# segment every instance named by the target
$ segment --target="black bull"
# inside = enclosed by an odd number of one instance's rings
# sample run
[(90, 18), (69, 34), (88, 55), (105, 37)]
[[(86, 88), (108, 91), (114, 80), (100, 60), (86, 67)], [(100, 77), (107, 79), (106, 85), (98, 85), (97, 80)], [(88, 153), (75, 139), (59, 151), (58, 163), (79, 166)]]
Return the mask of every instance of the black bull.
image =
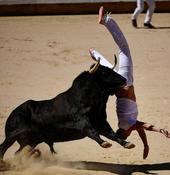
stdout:
[(126, 84), (126, 80), (124, 78), (112, 70), (100, 65), (93, 73), (88, 71), (83, 72), (79, 76), (75, 78), (71, 87), (66, 91), (58, 95), (54, 98), (49, 100), (41, 101), (37, 101), (29, 100), (25, 102), (12, 111), (6, 122), (5, 131), (5, 139), (0, 146), (0, 158), (2, 158), (9, 147), (16, 141), (19, 143), (20, 147), (17, 152), (22, 150), (27, 144), (34, 148), (38, 144), (44, 142), (49, 145), (51, 152), (54, 153), (55, 151), (53, 147), (53, 142), (61, 142), (75, 140), (83, 138), (87, 136), (88, 137), (94, 140), (101, 146), (105, 148), (112, 145), (100, 138), (100, 134), (118, 143), (126, 148), (130, 148), (134, 145), (117, 137), (117, 136), (110, 126), (106, 119), (106, 105), (109, 95), (113, 95), (115, 90)]

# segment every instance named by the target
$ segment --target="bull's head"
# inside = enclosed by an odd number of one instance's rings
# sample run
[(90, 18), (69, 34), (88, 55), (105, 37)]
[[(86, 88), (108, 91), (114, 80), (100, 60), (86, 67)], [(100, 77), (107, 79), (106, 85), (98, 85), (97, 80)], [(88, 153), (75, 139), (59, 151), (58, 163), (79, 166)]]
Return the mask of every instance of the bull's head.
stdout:
[[(126, 84), (126, 79), (119, 74), (114, 71), (114, 70), (104, 66), (100, 65), (100, 59), (98, 59), (98, 61), (90, 68), (89, 73), (93, 75), (94, 77), (94, 81), (98, 81), (98, 82), (103, 89), (108, 91), (109, 90), (113, 90), (124, 87)], [(116, 62), (115, 60), (115, 64), (116, 66)], [(113, 68), (115, 67), (114, 65)], [(116, 61), (116, 58), (115, 59)]]

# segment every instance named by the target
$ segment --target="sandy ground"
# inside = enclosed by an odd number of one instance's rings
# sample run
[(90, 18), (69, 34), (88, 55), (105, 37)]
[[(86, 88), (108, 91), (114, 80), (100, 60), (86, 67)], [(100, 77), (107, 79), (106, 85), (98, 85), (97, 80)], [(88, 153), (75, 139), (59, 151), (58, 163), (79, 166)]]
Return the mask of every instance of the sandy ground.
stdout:
[[(106, 56), (113, 63), (113, 54), (117, 52), (117, 48), (110, 35), (103, 26), (97, 24), (97, 15), (83, 15), (81, 16), (49, 16), (7, 17), (1, 17), (0, 20), (0, 141), (2, 142), (4, 138), (4, 130), (5, 122), (10, 113), (16, 106), (29, 99), (40, 100), (49, 99), (64, 91), (70, 87), (74, 78), (84, 70), (88, 70), (93, 61), (90, 57), (88, 51), (89, 47), (94, 47)], [(127, 151), (114, 142), (112, 147), (108, 149), (104, 149), (88, 138), (76, 141), (54, 144), (58, 154), (52, 157), (46, 144), (42, 144), (38, 146), (42, 153), (42, 160), (26, 162), (25, 166), (18, 162), (18, 166), (9, 171), (4, 172), (0, 172), (0, 174), (11, 175), (106, 175), (115, 174), (122, 175), (156, 173), (162, 175), (170, 175), (170, 141), (160, 134), (147, 132), (150, 148), (150, 154), (146, 160), (142, 159), (143, 146), (135, 131), (128, 139), (136, 144), (135, 148)], [(134, 73), (137, 98), (139, 109), (139, 119), (149, 122), (161, 127), (166, 127), (170, 129), (170, 110), (169, 106), (170, 102), (170, 67), (170, 14), (154, 14), (153, 24), (158, 28), (151, 30), (145, 29), (141, 27), (137, 30), (133, 28), (130, 23), (130, 14), (123, 14), (121, 15), (112, 15), (119, 24), (126, 36), (130, 46), (134, 62)], [(117, 120), (115, 112), (115, 97), (110, 97), (107, 106), (108, 120), (115, 131), (117, 128)], [(19, 148), (16, 142), (5, 154), (5, 160), (10, 161), (14, 159), (15, 164), (14, 152)], [(142, 26), (144, 15), (141, 15), (138, 22), (140, 26)]]

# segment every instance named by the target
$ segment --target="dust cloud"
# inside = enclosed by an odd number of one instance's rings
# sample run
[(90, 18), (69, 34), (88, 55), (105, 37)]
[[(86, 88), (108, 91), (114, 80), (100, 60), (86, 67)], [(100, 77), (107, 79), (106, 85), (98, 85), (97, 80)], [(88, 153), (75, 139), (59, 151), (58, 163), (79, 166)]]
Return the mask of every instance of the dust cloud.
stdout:
[[(52, 156), (50, 153), (42, 155), (39, 149), (37, 154), (37, 150), (32, 152), (30, 151), (31, 147), (25, 147), (20, 153), (16, 154), (13, 158), (6, 160), (5, 161), (1, 160), (0, 165), (0, 175), (2, 171), (6, 173), (4, 174), (17, 175), (65, 175), (69, 174), (70, 175), (75, 174), (79, 175), (80, 173), (82, 174), (85, 168), (85, 164), (81, 163), (76, 164), (74, 165), (70, 162), (68, 162), (61, 160), (56, 156)], [(81, 172), (78, 170), (82, 169), (82, 171)]]

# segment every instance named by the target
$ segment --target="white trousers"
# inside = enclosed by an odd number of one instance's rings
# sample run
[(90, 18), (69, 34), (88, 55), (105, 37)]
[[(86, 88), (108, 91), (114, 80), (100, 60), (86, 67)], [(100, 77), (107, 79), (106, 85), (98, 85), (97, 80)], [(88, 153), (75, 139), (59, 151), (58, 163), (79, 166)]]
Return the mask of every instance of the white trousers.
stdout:
[[(119, 48), (119, 63), (118, 70), (117, 72), (121, 75), (126, 78), (128, 86), (133, 85), (133, 64), (129, 48), (128, 44), (121, 30), (117, 24), (111, 17), (107, 16), (105, 20), (104, 24), (108, 30), (111, 34), (114, 40), (118, 46)], [(116, 103), (116, 109), (118, 120), (118, 127), (126, 130), (128, 129), (135, 124), (137, 119), (138, 113), (138, 111), (136, 102), (125, 98), (117, 98)]]
[(118, 46), (119, 48), (119, 55), (118, 53), (119, 59), (118, 68), (117, 72), (125, 78), (126, 78), (127, 81), (127, 85), (131, 86), (133, 83), (133, 65), (129, 48), (128, 44), (121, 30), (115, 21), (109, 16), (107, 16), (105, 21), (104, 24), (105, 26), (111, 34), (114, 40)]
[[(129, 86), (133, 85), (133, 65), (129, 48), (128, 44), (121, 30), (117, 24), (111, 17), (107, 15), (104, 19), (103, 23), (108, 30), (111, 34), (114, 40), (118, 46), (119, 47), (119, 51), (118, 54), (119, 58), (118, 69), (114, 71), (116, 71), (121, 75), (125, 78), (126, 78), (127, 84)], [(100, 64), (110, 68), (114, 67), (110, 64), (104, 56), (97, 51), (95, 50), (93, 50), (93, 53), (91, 53), (96, 60), (98, 60), (100, 57)]]
[[(155, 1), (153, 0), (145, 0), (148, 6), (147, 12), (145, 18), (144, 23), (150, 23), (154, 12), (155, 6)], [(138, 15), (144, 10), (144, 0), (137, 0), (137, 6), (132, 16), (132, 19), (137, 19)]]

